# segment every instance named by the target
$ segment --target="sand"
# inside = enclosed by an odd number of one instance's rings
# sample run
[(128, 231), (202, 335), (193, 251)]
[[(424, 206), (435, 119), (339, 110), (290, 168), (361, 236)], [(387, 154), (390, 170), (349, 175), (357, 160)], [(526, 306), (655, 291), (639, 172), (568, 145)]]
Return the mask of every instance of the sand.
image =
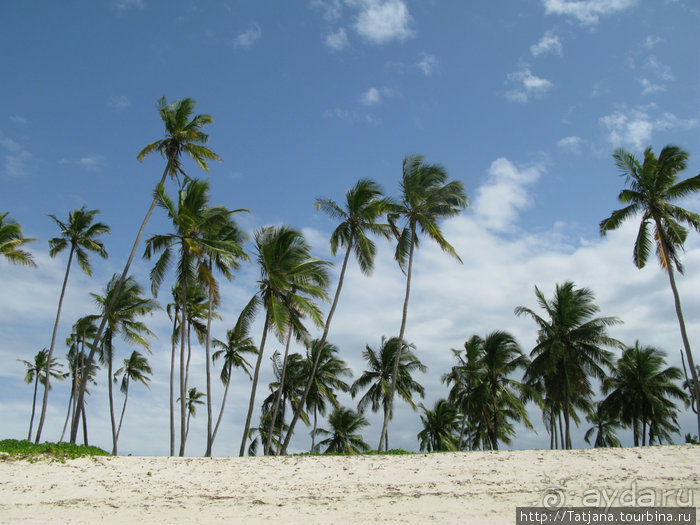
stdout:
[(700, 506), (700, 446), (666, 446), (661, 447), (560, 451), (509, 451), (425, 454), (402, 456), (217, 458), (114, 457), (71, 460), (64, 463), (9, 461), (0, 462), (0, 523), (280, 523), (293, 524), (332, 523), (467, 523), (490, 524), (515, 523), (515, 507), (550, 505), (591, 506), (596, 504), (618, 506), (658, 504)]

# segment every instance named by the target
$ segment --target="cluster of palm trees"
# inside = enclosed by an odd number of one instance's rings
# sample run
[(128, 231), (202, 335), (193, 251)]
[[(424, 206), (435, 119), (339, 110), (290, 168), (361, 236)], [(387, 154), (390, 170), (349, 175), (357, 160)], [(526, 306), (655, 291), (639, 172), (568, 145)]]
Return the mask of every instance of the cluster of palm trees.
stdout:
[[(265, 454), (286, 454), (298, 420), (313, 426), (311, 449), (351, 453), (369, 448), (358, 432), (365, 425), (364, 410), (382, 411), (383, 421), (377, 450), (389, 450), (388, 429), (397, 395), (416, 410), (413, 394), (424, 396), (424, 389), (411, 374), (426, 369), (405, 337), (415, 252), (423, 235), (461, 263), (461, 259), (441, 232), (440, 220), (457, 215), (469, 205), (462, 182), (450, 180), (443, 166), (426, 163), (422, 156), (407, 156), (403, 163), (399, 198), (386, 197), (377, 183), (363, 178), (347, 191), (342, 205), (328, 199), (317, 199), (316, 207), (340, 222), (330, 237), (331, 254), (344, 253), (338, 280), (325, 320), (319, 302), (329, 300), (330, 262), (314, 257), (303, 233), (286, 225), (262, 227), (254, 233), (252, 257), (243, 250), (248, 238), (232, 217), (245, 210), (210, 204), (209, 182), (187, 176), (182, 163), (183, 153), (208, 172), (208, 161), (221, 159), (206, 146), (209, 137), (201, 130), (214, 120), (208, 115), (194, 115), (195, 102), (191, 98), (169, 103), (161, 97), (157, 107), (165, 128), (165, 137), (146, 146), (137, 157), (139, 161), (158, 151), (166, 164), (121, 275), (113, 276), (102, 295), (93, 295), (98, 312), (77, 320), (67, 340), (69, 372), (64, 374), (53, 355), (64, 295), (74, 257), (87, 275), (91, 275), (90, 253), (108, 257), (100, 237), (110, 231), (109, 227), (95, 220), (99, 210), (75, 209), (64, 222), (51, 215), (62, 233), (49, 241), (52, 258), (69, 247), (68, 259), (50, 346), (27, 363), (27, 382), (34, 383), (34, 401), (41, 384), (44, 397), (35, 440), (41, 440), (52, 379), (72, 379), (64, 434), (70, 421), (70, 441), (75, 444), (81, 420), (86, 441), (85, 397), (97, 374), (96, 356), (107, 373), (113, 449), (115, 455), (131, 382), (147, 384), (152, 371), (146, 357), (136, 350), (114, 372), (114, 337), (148, 351), (151, 333), (142, 319), (160, 307), (128, 273), (152, 213), (160, 207), (170, 220), (170, 231), (146, 239), (144, 258), (155, 261), (149, 276), (153, 298), (174, 268), (171, 303), (166, 308), (172, 322), (170, 385), (170, 455), (184, 455), (191, 419), (198, 405), (207, 405), (206, 457), (211, 455), (236, 368), (251, 378), (251, 389), (239, 454), (260, 450)], [(606, 329), (620, 321), (613, 317), (597, 317), (592, 292), (568, 282), (558, 286), (551, 302), (536, 287), (536, 296), (544, 315), (522, 306), (514, 313), (531, 317), (538, 326), (538, 343), (527, 358), (511, 335), (500, 330), (465, 342), (464, 351), (453, 350), (458, 362), (442, 379), (450, 386), (449, 395), (430, 410), (421, 405), (424, 428), (418, 437), (422, 450), (496, 449), (513, 438), (515, 423), (531, 426), (524, 406), (531, 400), (539, 404), (553, 447), (571, 448), (571, 423), (578, 424), (583, 414), (597, 426), (599, 443), (614, 443), (615, 422), (634, 429), (635, 443), (668, 440), (677, 429), (675, 406), (668, 397), (689, 402), (697, 411), (698, 383), (673, 274), (682, 270), (679, 258), (687, 233), (681, 222), (700, 230), (700, 217), (668, 202), (700, 189), (700, 175), (677, 183), (677, 174), (685, 168), (687, 154), (669, 145), (658, 158), (648, 148), (643, 164), (621, 149), (614, 156), (632, 186), (620, 194), (620, 200), (630, 204), (601, 223), (601, 233), (617, 228), (623, 221), (641, 211), (644, 215), (634, 252), (636, 265), (642, 267), (653, 244), (671, 283), (691, 376), (689, 396), (672, 383), (680, 378), (678, 369), (658, 370), (664, 362), (657, 349), (644, 361), (658, 388), (659, 398), (633, 401), (640, 410), (631, 410), (627, 402), (634, 398), (626, 371), (640, 362), (627, 348), (616, 365), (608, 348), (625, 348), (607, 335)], [(368, 367), (352, 385), (344, 381), (352, 374), (328, 338), (352, 253), (363, 275), (372, 273), (376, 251), (373, 236), (396, 240), (395, 258), (406, 279), (404, 301), (397, 337), (383, 338), (377, 352), (368, 345), (363, 353)], [(219, 286), (220, 275), (229, 280), (242, 263), (252, 259), (260, 269), (257, 290), (223, 340), (212, 338), (212, 322), (222, 301)], [(0, 251), (9, 262), (35, 266), (19, 224), (0, 214)], [(262, 404), (258, 427), (252, 427), (264, 350), (270, 333), (286, 347), (272, 356), (275, 380)], [(193, 334), (204, 351), (206, 388), (203, 393), (189, 383)], [(212, 364), (222, 359), (223, 398), (215, 421), (212, 391)], [(360, 395), (357, 411), (339, 405), (337, 391)], [(120, 380), (124, 401), (117, 424), (112, 384)], [(250, 335), (250, 328), (259, 310), (264, 319), (259, 346)], [(606, 399), (596, 405), (591, 380), (600, 380)], [(330, 405), (329, 430), (318, 427), (318, 415), (325, 416)], [(290, 352), (292, 339), (305, 345), (306, 355)], [(169, 175), (179, 187), (173, 196), (164, 187)], [(522, 382), (512, 379), (518, 369), (523, 371)], [(313, 339), (309, 321), (321, 335)], [(176, 402), (179, 406), (179, 433), (176, 428)]]

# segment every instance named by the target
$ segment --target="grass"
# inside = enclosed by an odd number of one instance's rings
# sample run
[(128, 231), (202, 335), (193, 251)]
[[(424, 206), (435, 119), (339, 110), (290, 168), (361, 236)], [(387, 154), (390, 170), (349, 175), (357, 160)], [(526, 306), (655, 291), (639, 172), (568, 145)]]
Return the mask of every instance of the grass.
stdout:
[(97, 447), (80, 445), (80, 446), (67, 443), (51, 443), (47, 442), (39, 444), (35, 444), (25, 440), (4, 439), (6, 440), (0, 440), (0, 460), (16, 459), (21, 460), (27, 460), (32, 462), (44, 459), (50, 461), (57, 461), (62, 463), (69, 459), (74, 459), (82, 457), (105, 456), (112, 456), (109, 453)]

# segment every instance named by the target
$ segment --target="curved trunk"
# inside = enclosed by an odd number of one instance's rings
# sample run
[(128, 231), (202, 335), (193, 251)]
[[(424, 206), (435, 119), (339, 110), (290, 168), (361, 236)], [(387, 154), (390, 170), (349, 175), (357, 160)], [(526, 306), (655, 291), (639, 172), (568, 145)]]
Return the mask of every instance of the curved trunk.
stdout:
[(123, 405), (118, 426), (114, 443), (114, 446), (112, 454), (115, 456), (117, 455), (117, 445), (120, 433), (122, 427), (123, 419), (128, 398), (128, 392), (129, 380), (127, 375), (126, 383), (125, 396)]
[(213, 430), (211, 439), (212, 447), (221, 421), (225, 406), (230, 384), (232, 368), (230, 363), (227, 365), (228, 369), (228, 380), (226, 384), (225, 389), (223, 396), (221, 407), (217, 421), (215, 426)]
[(62, 442), (69, 422), (72, 411), (72, 405), (74, 400), (74, 396), (76, 389), (75, 377), (71, 379), (71, 390), (69, 398), (68, 409), (61, 436), (58, 442)]
[(33, 421), (35, 414), (37, 393), (38, 389), (39, 379), (40, 370), (35, 370), (35, 382), (33, 396), (32, 410), (30, 420), (30, 422), (27, 441), (30, 441), (31, 439), (33, 425)]
[(282, 455), (286, 454), (295, 426), (306, 403), (310, 391), (314, 381), (321, 355), (321, 350), (326, 342), (332, 318), (336, 309), (343, 284), (348, 261), (352, 248), (352, 243), (346, 251), (333, 302), (324, 326), (324, 330), (319, 343), (319, 350), (314, 360), (310, 375), (297, 410), (295, 410), (281, 450)]
[(247, 416), (240, 448), (239, 456), (244, 456), (245, 452), (245, 446), (250, 428), (250, 424), (254, 407), (257, 384), (259, 376), (260, 365), (261, 365), (266, 338), (270, 320), (270, 313), (268, 309), (263, 329), (263, 333), (254, 372), (250, 398)]
[(406, 289), (402, 315), (402, 320), (398, 340), (398, 346), (393, 371), (388, 402), (388, 409), (385, 414), (380, 439), (378, 450), (381, 450), (382, 442), (387, 446), (387, 440), (389, 418), (393, 408), (393, 399), (395, 394), (399, 364), (401, 357), (407, 317), (407, 310), (409, 301), (412, 270), (415, 242), (415, 224), (411, 222), (411, 239), (409, 251), (409, 258), (406, 283)]
[(39, 443), (45, 419), (48, 401), (48, 395), (50, 387), (50, 365), (54, 349), (58, 326), (64, 297), (71, 264), (75, 249), (72, 244), (69, 256), (58, 305), (57, 313), (53, 330), (51, 343), (48, 354), (45, 371), (44, 393), (41, 413), (36, 436), (35, 443)]
[(113, 450), (112, 454), (116, 456), (117, 444), (117, 433), (114, 410), (113, 387), (113, 383), (112, 379), (113, 373), (112, 347), (111, 332), (108, 332), (108, 336), (103, 349), (106, 353), (108, 369), (108, 390), (109, 404), (111, 428), (113, 444)]
[[(212, 291), (210, 288), (208, 295), (208, 309), (205, 350), (206, 370), (206, 385), (207, 407), (207, 441), (205, 457), (211, 457), (212, 451), (213, 434), (212, 427), (212, 411), (211, 388), (211, 368), (210, 363), (211, 359), (210, 355), (211, 349), (211, 332), (212, 312), (213, 302)], [(212, 268), (212, 262), (209, 258), (209, 271), (211, 274)]]
[[(274, 426), (279, 409), (286, 376), (286, 370), (288, 358), (288, 354), (291, 342), (292, 332), (292, 325), (290, 319), (290, 324), (287, 336), (287, 340), (280, 379), (278, 391), (276, 396), (266, 442), (264, 449), (264, 455), (268, 455), (270, 448), (274, 431)], [(282, 432), (283, 426), (282, 422), (280, 432)], [(299, 408), (301, 411), (301, 406)]]

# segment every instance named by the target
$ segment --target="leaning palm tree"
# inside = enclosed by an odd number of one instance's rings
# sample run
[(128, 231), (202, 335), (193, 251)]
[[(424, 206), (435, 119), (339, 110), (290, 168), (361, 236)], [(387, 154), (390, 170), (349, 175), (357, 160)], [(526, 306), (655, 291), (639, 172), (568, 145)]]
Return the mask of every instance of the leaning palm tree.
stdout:
[(125, 411), (127, 403), (130, 383), (132, 381), (141, 381), (148, 389), (148, 383), (151, 379), (146, 375), (153, 373), (146, 357), (141, 354), (137, 351), (133, 351), (129, 358), (124, 360), (124, 365), (115, 372), (114, 377), (115, 383), (120, 375), (122, 378), (120, 389), (124, 396), (124, 400), (115, 439), (114, 446), (113, 455), (117, 455), (117, 444), (122, 426)]
[[(418, 229), (437, 243), (441, 249), (461, 262), (455, 250), (442, 234), (439, 223), (441, 219), (455, 216), (468, 206), (463, 183), (459, 181), (447, 182), (448, 175), (445, 169), (437, 164), (425, 164), (423, 156), (406, 156), (403, 162), (403, 171), (401, 185), (401, 202), (392, 206), (388, 218), (397, 239), (395, 258), (406, 275), (406, 287), (402, 313), (401, 325), (398, 337), (399, 342), (392, 379), (389, 390), (389, 410), (385, 413), (378, 450), (386, 439), (393, 398), (396, 391), (396, 379), (403, 346), (407, 317), (413, 266), (414, 252), (419, 245)], [(398, 224), (399, 220), (404, 223), (401, 229)]]
[[(351, 385), (350, 392), (353, 398), (363, 389), (368, 388), (358, 403), (358, 411), (363, 414), (368, 406), (375, 413), (382, 407), (384, 419), (391, 419), (393, 406), (390, 402), (390, 385), (395, 382), (398, 395), (411, 406), (414, 411), (417, 407), (413, 401), (413, 394), (417, 393), (422, 399), (425, 392), (423, 386), (412, 378), (412, 374), (417, 371), (425, 373), (427, 369), (414, 354), (415, 345), (405, 342), (403, 344), (404, 349), (400, 354), (398, 372), (394, 368), (396, 357), (399, 352), (399, 339), (395, 337), (386, 340), (383, 336), (379, 351), (374, 351), (368, 344), (362, 354), (367, 363), (367, 368), (357, 380)], [(383, 441), (384, 449), (388, 451), (388, 435)], [(393, 381), (394, 374), (398, 375), (397, 380)]]
[(113, 341), (116, 335), (121, 335), (122, 339), (129, 344), (136, 344), (150, 352), (148, 338), (154, 335), (140, 319), (160, 307), (154, 300), (143, 297), (143, 289), (133, 277), (128, 277), (117, 293), (118, 275), (114, 274), (107, 285), (103, 296), (96, 294), (91, 294), (100, 310), (100, 315), (104, 316), (107, 304), (112, 304), (112, 309), (107, 317), (107, 325), (101, 345), (101, 362), (106, 365), (108, 382), (108, 393), (113, 445), (112, 455), (117, 455), (118, 430), (115, 419), (114, 400), (112, 385), (113, 371)]
[[(625, 220), (641, 216), (641, 221), (633, 251), (633, 263), (640, 269), (644, 267), (654, 245), (661, 266), (668, 274), (686, 357), (691, 371), (696, 399), (700, 399), (700, 384), (686, 330), (679, 294), (675, 280), (674, 271), (684, 272), (679, 256), (687, 236), (687, 230), (682, 223), (700, 232), (700, 216), (671, 202), (700, 191), (700, 174), (678, 182), (678, 174), (687, 167), (688, 154), (678, 147), (669, 145), (663, 148), (657, 158), (649, 146), (644, 152), (644, 159), (642, 163), (632, 154), (622, 149), (617, 149), (613, 155), (617, 167), (625, 177), (629, 187), (619, 192), (618, 199), (627, 206), (614, 212), (600, 223), (601, 236), (620, 227)], [(700, 435), (700, 409), (697, 415), (698, 432)]]
[(303, 312), (316, 323), (322, 323), (319, 310), (314, 301), (318, 299), (328, 299), (325, 291), (328, 281), (327, 267), (331, 263), (311, 257), (310, 248), (300, 232), (285, 226), (262, 228), (256, 232), (255, 237), (258, 264), (260, 268), (261, 276), (258, 282), (258, 291), (251, 301), (252, 305), (262, 305), (265, 311), (263, 331), (254, 373), (247, 415), (239, 453), (242, 457), (245, 452), (245, 444), (249, 434), (250, 424), (254, 407), (258, 379), (268, 331), (272, 330), (281, 341), (285, 337), (290, 322), (294, 321), (290, 308), (299, 312)]
[(6, 260), (13, 264), (36, 267), (32, 254), (20, 248), (24, 245), (37, 239), (24, 238), (20, 225), (15, 221), (8, 217), (9, 211), (0, 215), (0, 255), (4, 256)]
[[(324, 325), (323, 333), (318, 344), (322, 348), (326, 342), (331, 322), (339, 300), (350, 255), (353, 251), (363, 275), (370, 275), (373, 269), (376, 247), (369, 234), (381, 235), (388, 238), (390, 231), (388, 225), (376, 223), (387, 207), (389, 201), (383, 197), (382, 190), (374, 181), (367, 179), (360, 179), (354, 186), (346, 192), (346, 202), (344, 208), (330, 199), (316, 199), (316, 208), (341, 221), (332, 234), (330, 240), (331, 253), (335, 256), (339, 247), (345, 247), (345, 253), (333, 301)], [(300, 414), (313, 387), (313, 381), (322, 353), (315, 353), (311, 369), (298, 411), (294, 414), (281, 451), (285, 454)]]
[(557, 284), (552, 300), (548, 301), (536, 286), (535, 292), (539, 306), (545, 311), (545, 318), (531, 309), (521, 306), (515, 307), (515, 315), (529, 315), (538, 326), (537, 344), (530, 353), (531, 361), (524, 375), (525, 382), (532, 387), (541, 382), (551, 405), (562, 411), (565, 427), (562, 434), (563, 448), (571, 448), (570, 422), (577, 422), (576, 408), (590, 411), (593, 393), (590, 378), (604, 379), (607, 370), (612, 367), (612, 353), (605, 347), (624, 348), (622, 343), (608, 335), (607, 328), (622, 323), (617, 317), (594, 317), (600, 308), (595, 304), (593, 292), (586, 288), (576, 289), (574, 283)]
[[(27, 371), (24, 380), (28, 384), (34, 383), (32, 408), (29, 428), (27, 440), (31, 440), (32, 430), (35, 413), (37, 392), (39, 383), (44, 384), (44, 375), (41, 373), (46, 371), (47, 365), (46, 361), (48, 354), (48, 350), (44, 348), (35, 355), (33, 362), (17, 359), (27, 367)], [(52, 358), (52, 362), (48, 364), (50, 376), (60, 381), (69, 375), (60, 371), (61, 365), (56, 358)]]
[[(204, 126), (213, 122), (212, 116), (205, 114), (193, 115), (196, 102), (190, 98), (187, 98), (168, 104), (164, 96), (157, 101), (158, 110), (165, 127), (165, 137), (148, 145), (139, 152), (137, 159), (142, 162), (150, 153), (157, 152), (166, 160), (166, 165), (157, 188), (164, 184), (167, 176), (175, 179), (180, 173), (187, 179), (182, 162), (183, 153), (190, 157), (201, 169), (208, 172), (207, 160), (221, 160), (218, 156), (204, 145), (208, 142), (208, 135), (202, 132)], [(117, 286), (117, 294), (127, 277), (144, 231), (158, 201), (155, 195), (138, 232)], [(96, 335), (87, 362), (92, 362), (106, 323), (107, 316), (113, 307), (108, 304), (102, 321)], [(78, 405), (82, 406), (85, 382), (82, 382), (78, 398)], [(71, 433), (71, 443), (75, 443), (77, 427), (74, 423)]]
[[(88, 210), (84, 206), (69, 213), (67, 222), (60, 221), (54, 215), (49, 215), (60, 228), (60, 237), (49, 239), (49, 256), (54, 257), (65, 249), (69, 248), (69, 255), (60, 296), (47, 360), (47, 364), (52, 360), (63, 301), (72, 261), (75, 256), (83, 271), (91, 277), (92, 267), (89, 260), (89, 252), (96, 253), (106, 259), (107, 254), (101, 241), (97, 237), (110, 232), (110, 228), (105, 224), (98, 222), (92, 223), (99, 210)], [(44, 395), (41, 414), (36, 436), (36, 444), (40, 440), (48, 403), (48, 392), (50, 387), (49, 372), (48, 367), (45, 373)]]
[(653, 347), (642, 347), (637, 340), (634, 347), (628, 347), (617, 361), (610, 377), (606, 378), (603, 383), (603, 393), (607, 395), (601, 406), (625, 425), (633, 429), (634, 446), (647, 445), (647, 429), (651, 430), (651, 437), (667, 437), (666, 430), (674, 428), (675, 406), (672, 399), (687, 401), (686, 392), (675, 383), (683, 378), (681, 370), (675, 367), (666, 367), (665, 353)]
[(371, 447), (363, 440), (362, 435), (357, 432), (370, 423), (360, 414), (350, 409), (341, 407), (333, 410), (330, 415), (328, 420), (331, 430), (317, 429), (316, 432), (317, 436), (329, 436), (316, 445), (315, 450), (319, 451), (322, 447), (326, 447), (323, 453), (357, 454), (366, 451)]
[(420, 406), (424, 413), (420, 416), (424, 428), (418, 433), (417, 437), (419, 441), (421, 451), (435, 452), (440, 451), (457, 451), (460, 431), (460, 420), (457, 408), (448, 401), (444, 399), (440, 399), (435, 404), (434, 409), (428, 409), (423, 405)]

